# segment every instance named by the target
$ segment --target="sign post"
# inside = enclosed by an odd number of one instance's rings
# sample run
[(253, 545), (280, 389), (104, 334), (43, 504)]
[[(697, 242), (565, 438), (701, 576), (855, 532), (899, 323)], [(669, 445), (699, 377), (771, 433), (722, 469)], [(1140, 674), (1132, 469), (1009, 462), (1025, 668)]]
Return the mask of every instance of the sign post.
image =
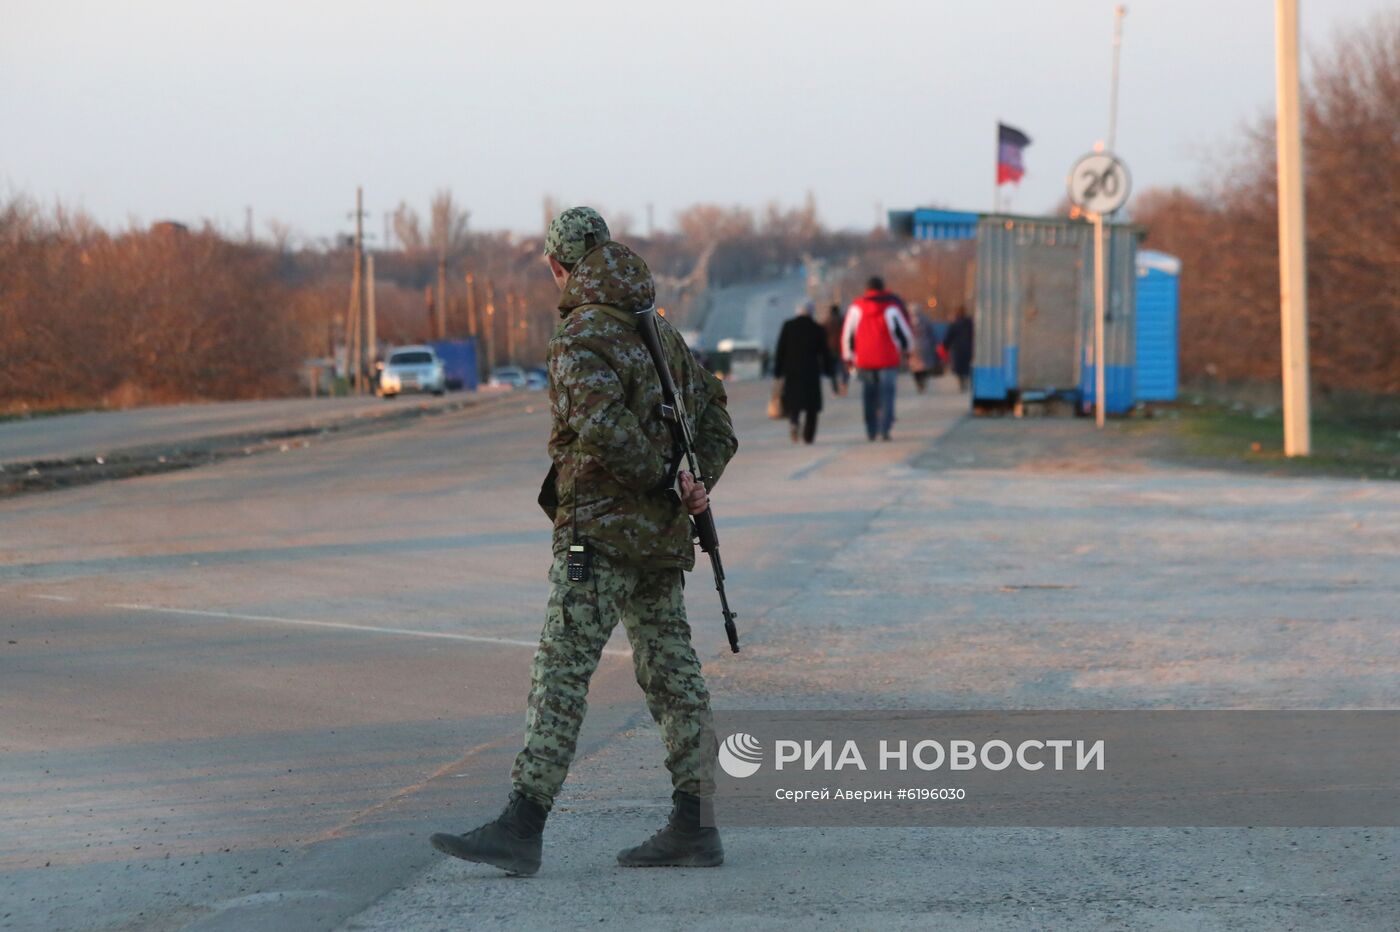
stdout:
[(1095, 404), (1096, 428), (1104, 428), (1106, 413), (1104, 400), (1106, 391), (1105, 340), (1105, 308), (1106, 304), (1105, 289), (1106, 276), (1104, 266), (1103, 225), (1101, 213), (1095, 212), (1091, 214), (1094, 239), (1094, 290), (1095, 312), (1094, 316)]
[(1094, 356), (1096, 426), (1104, 427), (1106, 412), (1105, 322), (1107, 298), (1107, 277), (1104, 252), (1103, 216), (1117, 210), (1126, 202), (1131, 186), (1131, 179), (1125, 164), (1112, 153), (1098, 152), (1082, 157), (1071, 170), (1068, 187), (1070, 200), (1087, 214), (1093, 225), (1094, 247)]

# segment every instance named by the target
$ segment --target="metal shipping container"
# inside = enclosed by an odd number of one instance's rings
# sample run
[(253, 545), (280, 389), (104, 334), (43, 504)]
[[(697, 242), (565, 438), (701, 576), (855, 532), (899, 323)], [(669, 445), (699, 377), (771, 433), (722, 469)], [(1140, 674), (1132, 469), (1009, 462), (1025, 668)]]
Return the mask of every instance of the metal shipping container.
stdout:
[(1160, 252), (1145, 250), (1138, 252), (1137, 269), (1135, 399), (1140, 402), (1176, 401), (1178, 394), (1178, 317), (1179, 313), (1178, 286), (1181, 263), (1176, 257)]
[(448, 390), (462, 390), (475, 391), (478, 387), (478, 357), (475, 337), (462, 339), (433, 341), (429, 343), (443, 363)]
[[(979, 223), (977, 245), (977, 294), (974, 323), (973, 399), (982, 402), (1060, 396), (1090, 407), (1095, 399), (1093, 240), (1091, 224), (1078, 220), (986, 214)], [(1126, 224), (1107, 225), (1105, 250), (1109, 297), (1105, 315), (1106, 411), (1120, 414), (1134, 404), (1135, 260), (1139, 229)]]

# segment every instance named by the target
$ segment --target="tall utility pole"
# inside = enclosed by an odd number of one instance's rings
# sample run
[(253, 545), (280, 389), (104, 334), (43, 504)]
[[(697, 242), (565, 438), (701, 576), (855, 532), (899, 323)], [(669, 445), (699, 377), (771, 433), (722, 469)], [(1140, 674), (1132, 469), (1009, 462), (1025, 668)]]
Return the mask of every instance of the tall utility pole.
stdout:
[(467, 272), (464, 278), (466, 293), (468, 336), (478, 338), (479, 330), (475, 297), (475, 281), (473, 273)]
[(367, 300), (366, 342), (371, 374), (373, 378), (374, 365), (378, 358), (377, 334), (376, 295), (376, 281), (374, 263), (374, 255), (371, 253), (366, 256)]
[(1117, 126), (1120, 59), (1123, 20), (1127, 10), (1125, 5), (1119, 4), (1115, 8), (1112, 54), (1112, 64), (1108, 130), (1106, 142), (1106, 152), (1115, 152), (1116, 130)]
[(507, 359), (510, 364), (517, 364), (517, 324), (516, 299), (513, 292), (508, 292), (506, 296), (507, 331), (506, 343), (507, 349)]
[(446, 314), (447, 310), (447, 295), (446, 258), (445, 251), (440, 251), (438, 256), (436, 315), (435, 324), (437, 339), (445, 340), (447, 336)]
[(360, 287), (358, 267), (352, 269), (352, 290), (345, 318), (344, 338), (345, 344), (345, 375), (349, 392), (353, 394), (356, 390), (355, 362), (358, 340), (358, 322), (356, 312)]
[(1284, 441), (1284, 453), (1289, 457), (1310, 455), (1310, 418), (1304, 191), (1301, 143), (1298, 0), (1276, 0), (1276, 102), (1278, 198)]
[(364, 218), (362, 186), (357, 186), (356, 203), (355, 261), (356, 335), (355, 381), (357, 394), (363, 394), (365, 389), (365, 307), (364, 268), (365, 263), (363, 222)]
[(464, 277), (466, 291), (468, 334), (475, 342), (474, 350), (475, 354), (478, 384), (484, 383), (485, 373), (484, 369), (485, 363), (484, 351), (480, 337), (481, 331), (479, 324), (476, 302), (475, 283), (474, 273), (467, 272)]
[(486, 319), (485, 324), (487, 363), (487, 369), (488, 373), (495, 369), (495, 361), (496, 343), (494, 317), (495, 311), (493, 282), (488, 277), (485, 284), (486, 298)]
[(348, 317), (347, 334), (347, 376), (351, 381), (355, 395), (363, 393), (364, 351), (364, 297), (363, 274), (364, 261), (363, 244), (363, 222), (364, 218), (362, 188), (357, 186), (356, 197), (355, 225), (351, 304)]

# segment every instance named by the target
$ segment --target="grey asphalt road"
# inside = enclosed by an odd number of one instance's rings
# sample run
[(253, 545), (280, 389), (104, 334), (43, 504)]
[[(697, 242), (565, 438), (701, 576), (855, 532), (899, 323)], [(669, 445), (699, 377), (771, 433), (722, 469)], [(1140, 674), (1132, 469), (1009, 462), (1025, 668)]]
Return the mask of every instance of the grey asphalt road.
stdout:
[[(545, 595), (548, 533), (535, 505), (547, 420), (542, 404), (527, 396), (378, 433), (193, 470), (0, 501), (0, 929), (389, 929), (625, 927), (1112, 928), (1379, 928), (1396, 910), (1397, 831), (730, 830), (722, 871), (619, 874), (611, 855), (656, 828), (668, 788), (620, 635), (595, 678), (585, 751), (550, 824), (544, 872), (531, 882), (433, 856), (425, 833), (475, 824), (498, 810), (519, 733), (528, 662)], [(1400, 492), (1394, 484), (1278, 479), (1143, 463), (1107, 466), (1094, 457), (1037, 459), (1031, 423), (1016, 455), (985, 460), (957, 395), (913, 396), (906, 381), (894, 443), (865, 442), (854, 398), (830, 403), (816, 447), (795, 446), (764, 416), (765, 386), (735, 386), (741, 454), (714, 496), (745, 653), (728, 655), (706, 576), (692, 576), (688, 610), (717, 705), (732, 708), (1395, 707), (1399, 700)]]
[[(322, 926), (370, 901), (431, 856), (423, 833), (502, 798), (519, 725), (533, 639), (538, 631), (548, 559), (547, 523), (533, 502), (546, 464), (543, 396), (530, 394), (478, 411), (450, 414), (406, 428), (161, 476), (107, 483), (0, 503), (0, 708), (0, 839), (0, 929), (175, 928), (196, 920), (243, 929), (266, 913), (288, 930)], [(596, 683), (592, 741), (635, 712), (630, 663), (622, 643), (607, 658)]]
[(123, 449), (200, 440), (213, 437), (316, 427), (391, 413), (413, 404), (441, 407), (459, 404), (466, 396), (451, 394), (437, 398), (429, 395), (384, 399), (365, 397), (279, 399), (147, 407), (113, 412), (89, 412), (0, 422), (0, 464), (104, 454)]

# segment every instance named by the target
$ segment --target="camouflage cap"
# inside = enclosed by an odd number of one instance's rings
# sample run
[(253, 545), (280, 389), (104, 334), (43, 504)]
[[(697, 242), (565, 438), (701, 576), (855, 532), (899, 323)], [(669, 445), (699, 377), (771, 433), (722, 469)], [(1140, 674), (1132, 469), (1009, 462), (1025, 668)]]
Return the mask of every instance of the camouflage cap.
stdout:
[(553, 257), (565, 265), (572, 266), (590, 249), (611, 240), (609, 229), (600, 214), (592, 208), (580, 206), (566, 209), (551, 222), (545, 238), (545, 255)]

